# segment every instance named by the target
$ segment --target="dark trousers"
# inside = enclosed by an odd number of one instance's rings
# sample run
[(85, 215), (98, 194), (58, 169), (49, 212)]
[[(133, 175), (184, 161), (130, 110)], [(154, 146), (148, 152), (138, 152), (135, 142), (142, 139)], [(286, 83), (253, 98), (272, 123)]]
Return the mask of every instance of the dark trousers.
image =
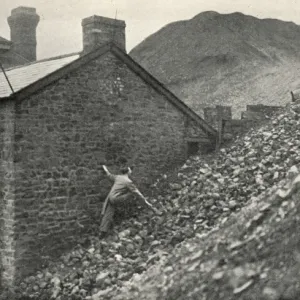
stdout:
[(114, 215), (115, 213), (115, 209), (113, 205), (109, 202), (108, 202), (104, 215), (103, 215), (100, 227), (100, 231), (105, 233), (108, 232), (111, 227), (112, 227)]
[(113, 198), (109, 199), (100, 225), (100, 231), (105, 233), (109, 231), (113, 224), (113, 222), (116, 206), (117, 205), (125, 201), (128, 197), (128, 195), (123, 195), (125, 196), (120, 196)]

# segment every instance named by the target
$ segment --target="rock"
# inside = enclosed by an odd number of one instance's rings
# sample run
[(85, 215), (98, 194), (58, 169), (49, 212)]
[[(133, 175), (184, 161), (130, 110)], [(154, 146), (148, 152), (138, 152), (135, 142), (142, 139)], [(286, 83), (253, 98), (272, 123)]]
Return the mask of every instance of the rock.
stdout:
[(46, 271), (45, 275), (45, 279), (47, 280), (51, 280), (53, 276), (50, 272)]
[(107, 279), (109, 277), (110, 273), (108, 272), (102, 272), (98, 274), (95, 281), (96, 281), (96, 285), (98, 286), (102, 286), (104, 283), (105, 279)]
[(23, 281), (20, 285), (20, 287), (23, 291), (24, 290), (27, 288), (27, 284), (24, 282)]
[(105, 286), (111, 285), (111, 279), (109, 278), (105, 278), (104, 283)]
[(171, 189), (174, 190), (180, 190), (181, 189), (181, 185), (177, 183), (174, 183), (170, 185)]
[(39, 284), (39, 285), (41, 289), (43, 289), (47, 287), (47, 282), (44, 281)]
[(82, 264), (82, 266), (86, 268), (87, 267), (90, 265), (90, 262), (86, 260), (84, 260)]
[(82, 294), (82, 297), (86, 297), (87, 295), (87, 290), (83, 289), (82, 290), (81, 288), (79, 292), (81, 296)]
[(295, 286), (292, 285), (285, 289), (285, 290), (282, 294), (280, 298), (278, 299), (287, 300), (293, 300), (298, 299), (300, 290), (298, 286), (298, 288)]
[(229, 208), (232, 209), (236, 208), (238, 205), (236, 201), (234, 200), (233, 200), (229, 201), (228, 205), (229, 203)]
[(127, 252), (132, 253), (134, 252), (136, 248), (135, 247), (133, 243), (130, 243), (126, 245), (126, 248)]
[(61, 282), (60, 278), (56, 276), (51, 279), (51, 283), (55, 286), (59, 286)]
[(209, 173), (209, 169), (204, 168), (200, 168), (199, 171), (200, 173), (205, 174)]
[(78, 286), (76, 286), (72, 289), (71, 294), (72, 295), (73, 295), (79, 292), (79, 290), (80, 290)]
[(93, 300), (101, 300), (105, 299), (102, 297), (106, 297), (112, 290), (112, 288), (107, 288), (107, 289), (99, 291), (98, 293), (93, 295), (91, 298)]
[(221, 272), (214, 273), (212, 276), (213, 279), (217, 281), (223, 278), (224, 274), (224, 271), (219, 271)]
[(151, 247), (155, 247), (161, 244), (161, 242), (157, 240), (156, 240), (152, 242), (150, 246)]
[(131, 232), (130, 229), (125, 229), (127, 230), (124, 230), (118, 234), (119, 238), (120, 239), (125, 238), (129, 236)]
[(146, 238), (148, 236), (148, 232), (145, 228), (144, 230), (140, 231), (139, 235), (143, 238)]
[(57, 286), (54, 288), (53, 287), (51, 298), (56, 299), (60, 293), (61, 292), (61, 288)]
[(205, 208), (209, 208), (213, 206), (215, 201), (213, 200), (215, 199), (210, 199), (204, 202), (204, 206)]
[(117, 254), (115, 256), (116, 261), (119, 261), (120, 262), (123, 258), (121, 255)]
[(95, 252), (95, 248), (94, 247), (90, 247), (92, 248), (88, 249), (88, 251), (91, 255), (92, 254)]
[(239, 294), (250, 287), (253, 283), (254, 281), (252, 280), (250, 280), (248, 281), (241, 286), (238, 287), (233, 290), (233, 294)]
[(280, 298), (280, 294), (274, 289), (269, 287), (265, 287), (262, 294), (264, 295), (266, 300), (279, 300)]
[(37, 292), (40, 288), (38, 285), (34, 285), (33, 287), (33, 291)]
[(147, 263), (143, 263), (141, 264), (135, 268), (135, 272), (138, 273), (140, 273), (146, 270), (147, 268)]
[(293, 166), (289, 169), (287, 173), (287, 177), (290, 179), (292, 179), (297, 175), (299, 174), (299, 170), (298, 170), (297, 166), (293, 165), (295, 166)]
[(242, 246), (243, 244), (244, 246), (244, 242), (240, 241), (236, 241), (232, 243), (231, 243), (229, 247), (227, 248), (231, 251), (234, 250)]

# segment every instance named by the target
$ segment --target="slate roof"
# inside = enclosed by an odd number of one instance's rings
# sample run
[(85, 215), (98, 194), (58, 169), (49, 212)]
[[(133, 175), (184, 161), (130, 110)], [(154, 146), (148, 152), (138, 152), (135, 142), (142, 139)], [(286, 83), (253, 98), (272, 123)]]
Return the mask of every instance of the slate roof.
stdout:
[(216, 142), (217, 135), (217, 131), (196, 113), (160, 82), (135, 61), (126, 53), (113, 43), (109, 43), (81, 56), (79, 53), (35, 62), (18, 67), (5, 70), (14, 90), (13, 94), (2, 72), (0, 75), (0, 99), (10, 98), (18, 100), (25, 99), (32, 94), (55, 81), (58, 80), (70, 72), (109, 52), (113, 54), (122, 61), (135, 73), (149, 85), (161, 94), (179, 110), (185, 114), (189, 119), (194, 121), (207, 135), (212, 142)]
[[(49, 59), (37, 61), (36, 62), (5, 70), (5, 72), (13, 88), (14, 92), (17, 92), (35, 82), (59, 69), (68, 64), (79, 58), (79, 54), (69, 54), (71, 55), (61, 56)], [(2, 71), (0, 73), (0, 98), (8, 97), (13, 93)]]

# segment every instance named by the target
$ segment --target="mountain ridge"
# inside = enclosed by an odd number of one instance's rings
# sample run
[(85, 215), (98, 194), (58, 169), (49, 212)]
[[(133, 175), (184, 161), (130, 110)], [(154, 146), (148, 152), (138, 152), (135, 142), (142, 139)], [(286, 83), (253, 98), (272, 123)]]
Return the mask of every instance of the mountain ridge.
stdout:
[[(232, 105), (236, 114), (243, 110), (247, 104), (269, 104), (284, 105), (287, 93), (300, 85), (300, 81), (297, 75), (300, 69), (300, 26), (294, 23), (269, 18), (261, 19), (237, 12), (228, 14), (221, 14), (212, 10), (195, 15), (192, 19), (170, 23), (148, 37), (133, 49), (129, 54), (148, 71), (166, 85), (180, 98), (201, 115), (203, 107), (218, 105)], [(252, 80), (262, 80), (261, 87), (256, 84), (251, 86)], [(273, 103), (274, 99), (278, 100)]]

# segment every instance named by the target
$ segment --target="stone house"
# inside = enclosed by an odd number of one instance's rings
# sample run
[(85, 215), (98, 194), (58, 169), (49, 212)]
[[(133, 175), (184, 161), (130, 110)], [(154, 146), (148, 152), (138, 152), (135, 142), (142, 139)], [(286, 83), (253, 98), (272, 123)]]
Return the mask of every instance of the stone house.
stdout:
[(194, 112), (130, 57), (125, 51), (125, 22), (97, 16), (93, 16), (82, 20), (83, 34), (83, 52), (37, 61), (9, 69), (0, 74), (0, 183), (1, 187), (0, 206), (0, 229), (2, 273), (2, 281), (7, 284), (41, 266), (44, 256), (56, 254), (73, 245), (78, 235), (77, 221), (88, 226), (91, 214), (100, 206), (108, 191), (109, 184), (101, 173), (101, 165), (106, 164), (111, 171), (117, 171), (120, 166), (134, 165), (134, 176), (142, 191), (146, 191), (153, 179), (164, 172), (185, 161), (189, 154), (195, 150), (206, 151), (215, 147), (217, 132), (210, 125)]

